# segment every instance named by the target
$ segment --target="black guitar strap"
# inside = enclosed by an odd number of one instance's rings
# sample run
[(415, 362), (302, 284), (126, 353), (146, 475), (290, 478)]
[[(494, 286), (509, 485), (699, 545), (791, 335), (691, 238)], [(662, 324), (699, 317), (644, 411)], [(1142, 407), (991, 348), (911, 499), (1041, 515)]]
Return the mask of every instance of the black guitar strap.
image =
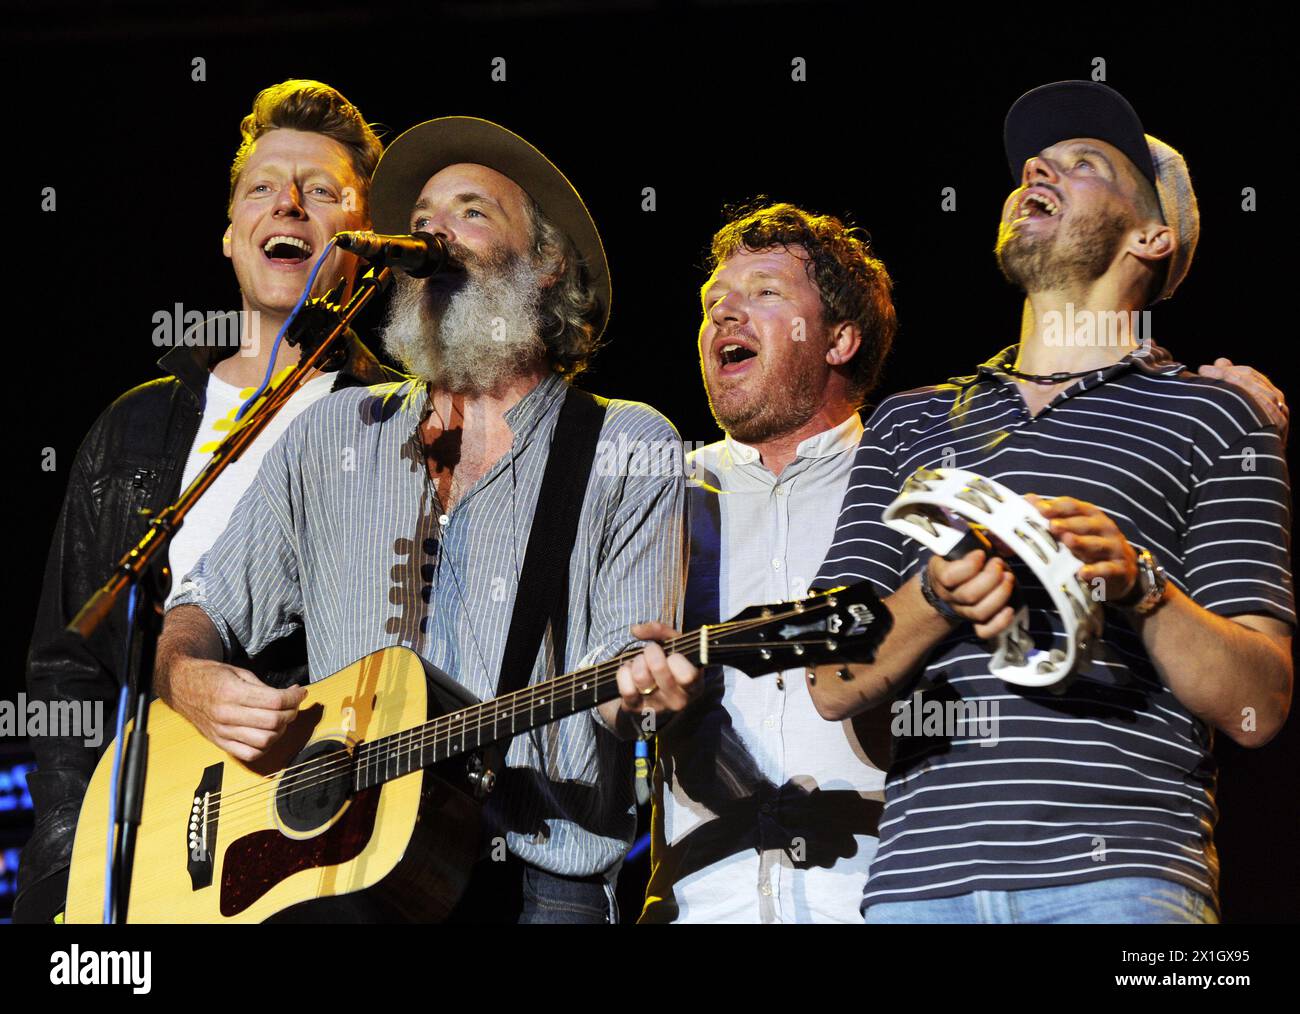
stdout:
[[(566, 672), (568, 603), (570, 559), (608, 401), (570, 386), (566, 394), (552, 438), (518, 586), (512, 620), (503, 654), (497, 697), (527, 686), (549, 621), (558, 673)], [(509, 743), (504, 741), (498, 746), (503, 757)]]

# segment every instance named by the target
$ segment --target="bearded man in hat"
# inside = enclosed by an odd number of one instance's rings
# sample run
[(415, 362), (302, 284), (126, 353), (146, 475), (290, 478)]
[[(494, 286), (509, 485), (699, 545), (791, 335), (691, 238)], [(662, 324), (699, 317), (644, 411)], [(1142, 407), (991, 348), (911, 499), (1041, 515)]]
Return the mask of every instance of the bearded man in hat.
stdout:
[[(167, 616), (158, 651), (158, 688), (163, 700), (183, 702), (185, 689), (220, 675), (235, 645), (251, 654), (267, 639), (299, 624), (305, 629), (312, 680), (326, 677), (382, 646), (407, 645), (479, 699), (495, 698), (513, 676), (521, 685), (612, 657), (634, 642), (637, 620), (677, 621), (684, 569), (683, 476), (609, 466), (617, 455), (601, 454), (603, 467), (570, 475), (574, 532), (549, 561), (548, 576), (521, 587), (538, 550), (529, 532), (544, 522), (543, 481), (568, 470), (575, 426), (606, 449), (661, 445), (678, 437), (666, 419), (643, 404), (595, 399), (570, 385), (597, 348), (611, 305), (608, 268), (598, 232), (579, 195), (559, 170), (523, 138), (485, 120), (450, 116), (415, 126), (389, 146), (372, 181), (372, 218), (381, 233), (425, 232), (444, 240), (454, 268), (419, 281), (400, 276), (391, 304), (384, 344), (416, 379), (331, 395), (302, 416), (269, 455), (229, 527), (181, 585)], [(674, 712), (694, 693), (695, 672), (660, 664), (654, 671), (619, 671), (619, 699), (512, 739), (485, 809), (487, 851), (452, 919), (473, 922), (615, 922), (613, 882), (636, 829), (629, 742), (648, 712)], [(262, 755), (286, 727), (277, 721), (256, 744), (231, 751), (246, 763)], [(539, 621), (531, 633), (519, 634), (521, 610)], [(221, 730), (195, 716), (209, 739)]]
[[(996, 252), (1006, 278), (1027, 294), (1020, 339), (964, 378), (886, 398), (865, 426), (834, 543), (818, 577), (821, 588), (867, 579), (885, 596), (895, 624), (873, 663), (811, 673), (811, 697), (823, 717), (837, 721), (893, 698), (924, 710), (926, 704), (997, 705), (995, 739), (944, 729), (937, 734), (896, 736), (877, 851), (863, 901), (866, 922), (1212, 922), (1218, 919), (1214, 729), (1251, 748), (1266, 744), (1288, 717), (1293, 678), (1290, 642), (1295, 619), (1289, 548), (1289, 483), (1277, 425), (1229, 384), (1150, 355), (1140, 335), (1123, 330), (1116, 344), (1068, 340), (1061, 321), (1133, 314), (1173, 293), (1186, 274), (1199, 236), (1197, 204), (1183, 156), (1145, 132), (1127, 100), (1102, 84), (1073, 81), (1044, 86), (1021, 97), (1005, 120), (1006, 151), (1017, 186), (1004, 205)], [(1104, 631), (1069, 683), (1039, 690), (1010, 685), (993, 675), (988, 644), (1016, 618), (1011, 595), (1020, 586), (1035, 636), (1050, 629), (1041, 589), (1025, 582), (1022, 564), (978, 549), (951, 561), (931, 555), (882, 522), (882, 513), (918, 466), (966, 468), (1029, 495), (1054, 537), (1084, 563), (1079, 575), (1104, 604)]]

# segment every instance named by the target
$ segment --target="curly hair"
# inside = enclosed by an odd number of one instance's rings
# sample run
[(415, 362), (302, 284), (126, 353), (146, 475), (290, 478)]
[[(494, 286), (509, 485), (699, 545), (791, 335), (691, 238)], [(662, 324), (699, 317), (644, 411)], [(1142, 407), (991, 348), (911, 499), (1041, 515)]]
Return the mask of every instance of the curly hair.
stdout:
[(815, 215), (789, 203), (769, 203), (763, 198), (725, 210), (729, 221), (712, 237), (710, 272), (740, 248), (753, 252), (798, 246), (807, 253), (806, 270), (820, 296), (824, 322), (829, 325), (853, 321), (862, 334), (862, 345), (849, 365), (852, 393), (862, 402), (878, 384), (884, 360), (893, 344), (897, 323), (892, 298), (892, 282), (883, 262), (870, 253), (870, 235), (832, 215)]
[(228, 213), (233, 205), (236, 186), (257, 140), (271, 130), (282, 128), (318, 133), (333, 139), (345, 147), (358, 182), (359, 195), (363, 208), (368, 207), (371, 178), (382, 153), (382, 144), (374, 129), (342, 94), (330, 86), (314, 80), (291, 79), (264, 89), (255, 97), (252, 111), (242, 119), (240, 128), (242, 140), (231, 167)]
[(543, 291), (539, 307), (541, 322), (539, 334), (546, 347), (552, 370), (570, 380), (584, 371), (600, 347), (596, 327), (601, 314), (600, 302), (588, 276), (585, 265), (572, 240), (544, 215), (536, 201), (529, 197), (527, 201), (532, 227), (531, 253), (535, 264), (545, 272), (557, 274), (556, 281)]

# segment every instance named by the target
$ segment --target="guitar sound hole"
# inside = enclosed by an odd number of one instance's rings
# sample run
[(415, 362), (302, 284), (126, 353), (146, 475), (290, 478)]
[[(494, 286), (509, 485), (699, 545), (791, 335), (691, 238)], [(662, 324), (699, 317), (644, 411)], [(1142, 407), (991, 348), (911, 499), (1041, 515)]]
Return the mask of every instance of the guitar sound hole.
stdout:
[(277, 814), (284, 827), (296, 832), (307, 832), (324, 825), (341, 810), (350, 796), (353, 770), (351, 758), (344, 744), (332, 741), (320, 741), (308, 747), (297, 756), (281, 779), (276, 792)]

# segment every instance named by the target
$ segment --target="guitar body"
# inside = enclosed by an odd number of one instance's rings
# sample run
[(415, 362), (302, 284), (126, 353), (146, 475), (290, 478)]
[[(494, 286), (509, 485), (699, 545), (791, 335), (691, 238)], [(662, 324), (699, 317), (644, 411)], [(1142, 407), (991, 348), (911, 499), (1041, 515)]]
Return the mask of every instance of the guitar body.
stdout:
[[(297, 719), (259, 762), (247, 766), (205, 740), (186, 720), (159, 701), (150, 705), (146, 778), (127, 915), (130, 922), (437, 921), (449, 913), (463, 893), (478, 852), (480, 813), (469, 784), (490, 790), (504, 744), (516, 735), (619, 698), (617, 673), (640, 649), (481, 702), (406, 647), (381, 649), (308, 688)], [(711, 624), (663, 643), (665, 652), (680, 652), (695, 665), (729, 664), (753, 676), (834, 662), (869, 662), (893, 619), (866, 582), (792, 602), (750, 607), (725, 623)], [(102, 921), (113, 745), (97, 766), (83, 804), (73, 850), (65, 919), (76, 924)]]
[[(295, 722), (259, 762), (247, 766), (200, 736), (188, 721), (158, 700), (150, 706), (148, 769), (128, 910), (129, 922), (434, 921), (445, 917), (462, 894), (479, 847), (479, 806), (467, 789), (464, 757), (409, 772), (355, 792), (350, 791), (351, 753), (359, 744), (411, 730), (447, 712), (478, 702), (465, 690), (406, 648), (388, 647), (309, 687)], [(110, 746), (96, 769), (83, 804), (73, 850), (65, 920), (70, 923), (101, 922), (114, 745)]]

